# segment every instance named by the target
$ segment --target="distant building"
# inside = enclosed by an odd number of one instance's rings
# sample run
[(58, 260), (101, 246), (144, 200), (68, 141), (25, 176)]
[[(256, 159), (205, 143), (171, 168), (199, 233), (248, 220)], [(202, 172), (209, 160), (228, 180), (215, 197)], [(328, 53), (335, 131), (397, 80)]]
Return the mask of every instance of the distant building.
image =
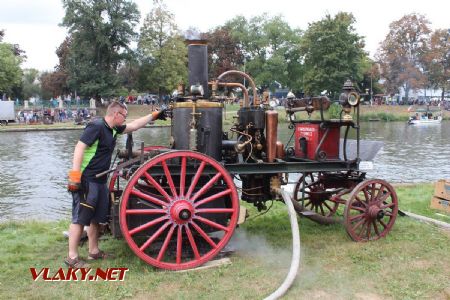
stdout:
[[(429, 100), (432, 98), (441, 99), (442, 95), (442, 89), (420, 89), (416, 90), (410, 90), (409, 93), (409, 98), (423, 100)], [(400, 88), (400, 94), (402, 100), (405, 96), (405, 92), (403, 88)], [(448, 96), (449, 95), (445, 96), (448, 97)]]

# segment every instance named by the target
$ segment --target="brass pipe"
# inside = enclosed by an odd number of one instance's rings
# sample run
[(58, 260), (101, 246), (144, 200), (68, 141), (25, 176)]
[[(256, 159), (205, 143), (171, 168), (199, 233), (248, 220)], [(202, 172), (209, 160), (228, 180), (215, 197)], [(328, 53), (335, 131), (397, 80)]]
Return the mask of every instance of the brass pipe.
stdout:
[[(244, 95), (244, 99), (243, 101), (244, 105), (248, 106), (249, 100), (249, 96), (248, 91), (243, 84), (239, 83), (232, 83), (218, 82), (217, 81), (217, 85), (231, 87), (238, 87), (242, 89)], [(214, 85), (216, 82), (209, 82), (209, 84)]]
[[(252, 88), (253, 92), (253, 105), (255, 106), (259, 106), (259, 101), (256, 90), (256, 86), (252, 78), (247, 74), (243, 72), (235, 70), (230, 70), (228, 71), (227, 71), (218, 76), (217, 80), (219, 81), (224, 77), (228, 75), (239, 75), (248, 79)], [(246, 106), (244, 102), (244, 107), (248, 107), (249, 105), (249, 103), (246, 104)]]
[(243, 143), (236, 143), (235, 148), (235, 149), (238, 153), (242, 152), (245, 148), (247, 144), (251, 143), (251, 142), (253, 138), (252, 136), (246, 133), (236, 130), (232, 128), (231, 127), (230, 131), (233, 132), (240, 134), (243, 136), (245, 136), (249, 139)]

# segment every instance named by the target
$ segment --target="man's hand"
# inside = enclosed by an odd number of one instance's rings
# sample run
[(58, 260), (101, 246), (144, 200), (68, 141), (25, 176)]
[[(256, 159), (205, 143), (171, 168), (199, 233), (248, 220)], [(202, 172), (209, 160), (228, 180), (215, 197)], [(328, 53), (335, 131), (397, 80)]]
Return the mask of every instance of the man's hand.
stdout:
[(68, 176), (68, 187), (67, 187), (69, 192), (76, 192), (80, 190), (81, 184), (81, 173), (80, 171), (70, 170)]
[(152, 119), (155, 120), (159, 119), (160, 120), (166, 120), (166, 116), (167, 108), (163, 107), (162, 106), (161, 110), (153, 112), (152, 115)]

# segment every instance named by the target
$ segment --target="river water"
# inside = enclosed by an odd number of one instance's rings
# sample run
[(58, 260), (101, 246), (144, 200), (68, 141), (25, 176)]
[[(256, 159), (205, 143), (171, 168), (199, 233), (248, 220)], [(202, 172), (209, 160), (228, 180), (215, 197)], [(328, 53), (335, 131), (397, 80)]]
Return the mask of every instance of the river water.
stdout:
[[(51, 220), (69, 218), (71, 206), (71, 196), (66, 190), (67, 171), (72, 167), (72, 158), (74, 147), (81, 133), (80, 129), (66, 131), (28, 132), (14, 132), (0, 133), (0, 222), (11, 219), (38, 219)], [(374, 159), (374, 169), (368, 172), (367, 177), (384, 179), (393, 183), (432, 182), (442, 178), (450, 178), (450, 124), (447, 120), (440, 125), (416, 126), (409, 126), (404, 123), (394, 122), (381, 122), (363, 123), (361, 127), (361, 139), (384, 141), (384, 146)], [(155, 128), (144, 128), (133, 134), (136, 145), (143, 141), (147, 145), (167, 145), (170, 133), (170, 128)], [(289, 139), (290, 133), (284, 124), (279, 131), (279, 139), (286, 143)], [(124, 148), (126, 136), (118, 140), (118, 148)]]

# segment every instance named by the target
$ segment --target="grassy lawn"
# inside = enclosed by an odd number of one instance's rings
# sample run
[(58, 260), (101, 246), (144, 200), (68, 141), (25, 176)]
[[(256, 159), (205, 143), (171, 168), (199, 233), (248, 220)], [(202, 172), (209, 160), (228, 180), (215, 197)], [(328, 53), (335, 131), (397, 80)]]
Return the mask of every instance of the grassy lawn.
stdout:
[[(40, 268), (47, 267), (55, 271), (62, 266), (67, 249), (67, 242), (61, 232), (67, 229), (68, 222), (53, 222), (49, 223), (32, 221), (0, 224), (0, 265), (4, 267), (0, 275), (0, 299), (20, 299), (24, 298), (43, 299), (65, 298), (82, 299), (90, 298), (107, 299), (127, 298), (140, 299), (260, 299), (270, 294), (280, 285), (288, 271), (291, 254), (291, 233), (286, 208), (279, 202), (267, 214), (249, 220), (237, 230), (232, 244), (237, 250), (231, 257), (231, 264), (210, 269), (180, 273), (157, 270), (140, 261), (129, 249), (123, 240), (108, 239), (100, 244), (103, 249), (116, 254), (116, 259), (93, 263), (92, 268), (127, 267), (129, 271), (123, 282), (54, 282), (32, 281), (30, 267)], [(368, 243), (356, 243), (350, 240), (341, 224), (322, 226), (303, 218), (299, 219), (302, 252), (300, 269), (294, 285), (284, 299), (450, 299), (450, 232), (406, 217), (398, 217), (396, 224), (388, 236), (384, 239)], [(428, 206), (434, 188), (430, 183), (397, 187), (401, 209), (450, 222), (450, 214), (438, 216)], [(252, 217), (258, 213), (247, 204)], [(86, 257), (87, 251), (86, 246), (81, 249), (81, 254)]]

